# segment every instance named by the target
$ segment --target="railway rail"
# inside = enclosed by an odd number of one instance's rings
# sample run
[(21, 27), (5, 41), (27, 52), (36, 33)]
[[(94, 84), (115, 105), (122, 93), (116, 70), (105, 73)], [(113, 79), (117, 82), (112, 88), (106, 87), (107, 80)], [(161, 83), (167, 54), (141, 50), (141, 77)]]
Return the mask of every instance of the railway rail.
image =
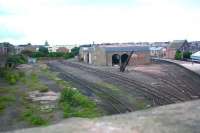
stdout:
[[(107, 92), (103, 89), (101, 87), (101, 89), (97, 87), (92, 83), (90, 83), (71, 74), (67, 72), (63, 73), (60, 73), (60, 76), (65, 80), (69, 80), (77, 84), (78, 84), (91, 92), (97, 94), (102, 93), (100, 94), (104, 94), (100, 96), (106, 96), (107, 100), (106, 99), (107, 105), (106, 109), (107, 108), (112, 108), (112, 113), (121, 113), (130, 112), (134, 111), (134, 109), (130, 107), (121, 101), (117, 98)], [(54, 71), (62, 72), (62, 70), (58, 67), (52, 64), (47, 64), (52, 68), (50, 69), (54, 69)]]
[(90, 68), (79, 64), (63, 61), (59, 61), (62, 63), (66, 65), (68, 65), (72, 67), (76, 67), (84, 71), (90, 72), (107, 79), (108, 80), (112, 80), (113, 83), (117, 82), (116, 81), (121, 84), (121, 83), (126, 87), (127, 87), (132, 90), (141, 92), (142, 93), (146, 93), (146, 96), (150, 97), (152, 99), (158, 102), (155, 104), (162, 105), (167, 104), (174, 103), (178, 101), (184, 101), (183, 99), (179, 97), (174, 94), (170, 94), (170, 93), (165, 91), (165, 93), (162, 92), (156, 88), (152, 86), (150, 86), (143, 82), (139, 81), (135, 81), (134, 79), (130, 79), (121, 75), (115, 74), (116, 73), (106, 72), (98, 69)]
[[(88, 96), (91, 95), (96, 95), (99, 99), (104, 101), (106, 103), (104, 107), (112, 111), (112, 113), (119, 113), (130, 112), (135, 110), (134, 105), (131, 101), (127, 101), (127, 99), (116, 95), (111, 92), (108, 88), (100, 86), (87, 80), (82, 77), (76, 76), (71, 72), (64, 69), (66, 68), (71, 70), (71, 68), (79, 70), (96, 76), (102, 79), (107, 82), (115, 85), (120, 87), (124, 93), (127, 93), (137, 97), (137, 96), (142, 97), (151, 102), (150, 106), (157, 106), (175, 103), (185, 101), (191, 100), (199, 98), (197, 88), (196, 90), (194, 86), (190, 86), (190, 83), (185, 82), (185, 81), (180, 79), (176, 79), (176, 75), (169, 75), (172, 73), (167, 73), (166, 78), (164, 78), (161, 76), (149, 75), (145, 72), (146, 76), (150, 76), (160, 81), (154, 84), (146, 83), (142, 81), (138, 81), (138, 79), (128, 77), (125, 75), (120, 73), (116, 73), (109, 71), (103, 70), (82, 64), (74, 62), (64, 61), (63, 59), (58, 61), (49, 63), (48, 65), (56, 69), (55, 70), (60, 72), (60, 76), (65, 80), (69, 80), (80, 86), (89, 92)], [(196, 80), (195, 78), (191, 80)]]

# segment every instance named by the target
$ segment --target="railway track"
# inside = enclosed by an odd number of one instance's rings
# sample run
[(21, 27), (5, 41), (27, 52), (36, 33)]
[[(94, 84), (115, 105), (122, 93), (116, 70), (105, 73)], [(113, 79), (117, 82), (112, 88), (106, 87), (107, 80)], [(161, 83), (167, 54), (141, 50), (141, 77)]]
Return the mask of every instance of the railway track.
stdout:
[[(130, 79), (121, 75), (115, 74), (110, 72), (106, 72), (98, 69), (90, 68), (79, 64), (68, 62), (59, 61), (62, 63), (66, 65), (68, 65), (72, 67), (76, 67), (82, 70), (93, 73), (108, 79), (114, 79), (112, 80), (117, 81), (121, 83), (122, 83), (130, 88), (130, 86), (134, 87), (134, 89), (139, 90), (139, 91), (147, 94), (152, 96), (154, 100), (156, 100), (158, 103), (158, 104), (168, 104), (177, 102), (182, 101), (184, 101), (184, 99), (176, 95), (166, 91), (158, 91), (160, 90), (152, 86), (150, 86), (142, 82), (133, 80), (134, 79)], [(161, 103), (158, 102), (163, 102)]]
[(86, 89), (90, 92), (94, 93), (95, 94), (102, 94), (99, 96), (104, 96), (101, 98), (106, 99), (106, 103), (108, 104), (106, 108), (112, 108), (112, 113), (121, 113), (130, 112), (134, 111), (134, 109), (130, 107), (121, 101), (120, 100), (104, 90), (105, 89), (99, 88), (92, 83), (90, 83), (82, 79), (78, 78), (71, 74), (67, 72), (62, 73), (64, 72), (61, 69), (55, 65), (51, 64), (47, 64), (52, 68), (50, 69), (54, 69), (54, 71), (63, 72), (59, 74), (61, 75), (60, 76), (65, 80), (69, 80), (77, 84), (78, 84)]
[[(177, 78), (177, 75), (176, 75), (172, 73), (165, 73), (167, 74), (163, 77), (164, 76), (155, 75), (139, 71), (136, 72), (141, 73), (147, 75), (156, 79), (157, 79), (163, 83), (167, 86), (169, 91), (171, 91), (175, 93), (181, 97), (185, 98), (185, 100), (191, 100), (196, 99), (200, 97), (199, 95), (199, 91), (198, 88), (196, 88), (190, 85), (193, 83), (189, 83), (185, 81), (185, 76), (182, 76)], [(186, 80), (188, 81), (192, 80), (190, 79)]]

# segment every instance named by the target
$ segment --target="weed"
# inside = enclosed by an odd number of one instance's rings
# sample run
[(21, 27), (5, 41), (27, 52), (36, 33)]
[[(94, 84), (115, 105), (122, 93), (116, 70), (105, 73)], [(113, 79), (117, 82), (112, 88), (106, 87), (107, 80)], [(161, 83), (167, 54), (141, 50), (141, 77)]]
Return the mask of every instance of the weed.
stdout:
[(43, 92), (48, 92), (48, 87), (43, 87), (38, 89), (40, 90), (38, 91)]
[(61, 109), (62, 109), (64, 113), (64, 117), (66, 118), (75, 116), (78, 117), (88, 117), (90, 118), (100, 116), (100, 114), (97, 110), (96, 104), (90, 100), (90, 99), (83, 95), (78, 91), (68, 87), (69, 88), (64, 88), (62, 92), (61, 91), (60, 103)]
[(11, 104), (11, 103), (15, 101), (15, 97), (12, 95), (8, 95), (6, 96), (1, 96), (0, 99), (0, 113), (2, 113), (7, 106)]
[(47, 125), (48, 123), (48, 121), (44, 119), (39, 115), (36, 113), (35, 112), (33, 109), (34, 108), (32, 108), (25, 110), (22, 114), (22, 118), (30, 123), (30, 124), (39, 126), (43, 125)]
[(20, 72), (20, 71), (8, 68), (5, 68), (0, 70), (0, 74), (3, 78), (4, 76), (4, 78), (9, 84), (13, 85), (17, 83), (17, 81), (21, 78), (19, 77), (23, 77), (23, 73), (22, 75), (23, 72)]

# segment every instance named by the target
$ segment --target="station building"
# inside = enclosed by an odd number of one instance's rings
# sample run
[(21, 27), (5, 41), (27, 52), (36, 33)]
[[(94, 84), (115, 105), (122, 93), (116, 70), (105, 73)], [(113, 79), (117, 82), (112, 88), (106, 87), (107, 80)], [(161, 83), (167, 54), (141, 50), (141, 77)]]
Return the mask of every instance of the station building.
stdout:
[(129, 64), (130, 65), (140, 65), (149, 64), (150, 62), (150, 51), (148, 46), (144, 46), (118, 45), (96, 45), (98, 46), (85, 47), (81, 47), (79, 53), (80, 54), (79, 56), (80, 60), (86, 63), (96, 65), (107, 66), (111, 66), (120, 65), (125, 62), (126, 62), (128, 58), (132, 51), (133, 51), (133, 53), (130, 59)]

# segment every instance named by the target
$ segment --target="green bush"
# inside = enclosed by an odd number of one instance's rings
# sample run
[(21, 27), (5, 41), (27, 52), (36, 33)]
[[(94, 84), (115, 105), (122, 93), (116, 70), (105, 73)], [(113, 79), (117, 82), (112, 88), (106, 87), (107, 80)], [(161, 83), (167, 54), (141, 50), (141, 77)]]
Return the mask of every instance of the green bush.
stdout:
[(46, 57), (46, 54), (41, 52), (36, 52), (32, 53), (31, 57), (36, 58), (42, 57)]
[(71, 53), (73, 56), (77, 56), (79, 53), (80, 47), (75, 47), (71, 49)]
[(8, 68), (2, 68), (4, 69), (0, 69), (0, 76), (4, 78), (8, 83), (12, 85), (16, 84), (16, 83), (20, 78), (24, 76), (24, 74), (25, 73), (21, 72)]
[(1, 96), (0, 99), (0, 113), (2, 113), (7, 106), (11, 104), (10, 103), (14, 102), (15, 101), (15, 97), (11, 95), (12, 96), (8, 95), (10, 96)]
[(10, 77), (12, 78), (8, 80), (11, 85), (12, 85), (16, 84), (17, 80), (13, 77)]
[(181, 60), (182, 58), (182, 52), (180, 51), (176, 51), (175, 58), (177, 60)]
[(38, 90), (41, 92), (48, 92), (48, 87), (43, 87)]
[(7, 66), (11, 67), (15, 66), (14, 67), (17, 65), (21, 64), (25, 64), (29, 61), (28, 60), (26, 56), (22, 54), (17, 54), (19, 55), (12, 55), (7, 58), (6, 62)]
[(78, 55), (79, 51), (80, 48), (78, 47), (74, 47), (71, 51), (70, 53), (56, 52), (48, 52), (48, 48), (46, 51), (46, 48), (42, 47), (38, 52), (33, 52), (30, 56), (34, 58), (47, 57), (62, 57), (66, 59), (68, 59), (72, 58), (77, 55)]
[(48, 55), (49, 51), (47, 50), (49, 49), (43, 46), (40, 46), (39, 48), (39, 52), (43, 53), (44, 55)]
[(52, 52), (48, 54), (48, 57), (64, 57), (65, 53), (61, 52)]
[(183, 52), (183, 58), (186, 59), (190, 59), (190, 57), (192, 54), (192, 52)]
[(48, 124), (48, 121), (44, 119), (39, 115), (34, 112), (33, 109), (28, 109), (22, 113), (22, 118), (30, 123), (30, 124), (39, 126)]
[(74, 57), (75, 56), (71, 53), (66, 53), (64, 56), (65, 59), (69, 59)]
[(76, 116), (77, 117), (95, 117), (100, 115), (100, 114), (97, 110), (96, 104), (93, 102), (88, 98), (80, 93), (79, 91), (71, 89), (72, 88), (65, 88), (61, 93), (60, 101), (60, 105), (63, 111), (64, 116), (65, 118), (70, 117)]

